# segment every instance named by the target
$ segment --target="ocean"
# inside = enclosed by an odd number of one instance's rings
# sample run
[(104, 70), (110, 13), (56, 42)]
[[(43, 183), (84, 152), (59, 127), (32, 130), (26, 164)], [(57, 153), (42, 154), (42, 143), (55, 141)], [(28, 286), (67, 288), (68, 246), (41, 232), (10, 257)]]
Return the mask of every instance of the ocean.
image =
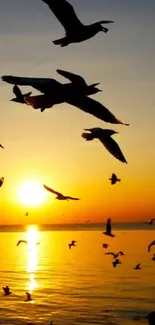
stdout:
[[(155, 226), (141, 224), (133, 225), (113, 225), (114, 238), (109, 238), (102, 234), (105, 225), (84, 224), (86, 225), (40, 226), (33, 225), (22, 227), (0, 227), (0, 323), (14, 325), (30, 323), (48, 325), (52, 320), (54, 325), (75, 324), (96, 324), (117, 325), (147, 324), (145, 317), (150, 311), (155, 310), (155, 262), (151, 259), (155, 249), (153, 245), (151, 252), (147, 251), (148, 244), (155, 239)], [(115, 252), (123, 251), (125, 255), (120, 257), (122, 263), (115, 268), (112, 265), (112, 256), (104, 253), (109, 251)], [(7, 285), (11, 288), (12, 295), (4, 297), (2, 287)], [(25, 291), (31, 292), (33, 300), (25, 303), (26, 296)], [(69, 249), (68, 244), (73, 240), (77, 240), (76, 247)], [(142, 270), (134, 270), (134, 266), (141, 262)], [(18, 240), (27, 240), (28, 244), (22, 243), (16, 247)], [(103, 243), (110, 244), (106, 250), (101, 247)], [(136, 316), (142, 316), (137, 322), (132, 319)]]

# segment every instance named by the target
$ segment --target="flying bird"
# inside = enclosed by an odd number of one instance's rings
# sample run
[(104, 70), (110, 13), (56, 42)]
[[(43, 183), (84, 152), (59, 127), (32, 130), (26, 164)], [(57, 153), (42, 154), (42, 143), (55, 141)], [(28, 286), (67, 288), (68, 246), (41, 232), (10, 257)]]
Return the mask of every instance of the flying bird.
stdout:
[(3, 149), (5, 149), (1, 144), (0, 143), (0, 147)]
[(112, 252), (108, 252), (104, 254), (107, 255), (112, 255), (113, 257), (113, 258), (117, 259), (118, 256), (124, 256), (124, 253), (121, 251), (117, 253), (116, 254)]
[(4, 177), (0, 178), (0, 187), (3, 185), (4, 181)]
[(108, 32), (108, 29), (102, 26), (102, 25), (111, 23), (115, 22), (111, 20), (107, 20), (99, 21), (90, 25), (84, 25), (78, 18), (72, 6), (68, 1), (64, 0), (41, 0), (47, 4), (53, 13), (62, 25), (64, 28), (66, 33), (64, 38), (59, 39), (52, 42), (56, 45), (61, 45), (59, 46), (64, 47), (72, 43), (77, 43), (82, 42), (91, 38), (97, 34), (98, 32), (102, 31), (106, 33)]
[(6, 287), (2, 287), (3, 291), (4, 291), (4, 295), (9, 295), (13, 292), (11, 292), (9, 287), (7, 285)]
[(72, 240), (71, 244), (70, 242), (68, 246), (69, 248), (70, 250), (72, 246), (77, 246), (75, 244), (78, 242), (74, 240)]
[(20, 240), (18, 241), (16, 246), (18, 246), (22, 243), (28, 244), (29, 243), (25, 240)]
[(46, 190), (56, 195), (57, 195), (56, 199), (61, 200), (81, 200), (78, 198), (71, 197), (69, 196), (65, 196), (62, 194), (58, 192), (57, 192), (54, 190), (45, 185), (43, 185)]
[(153, 241), (149, 244), (148, 248), (148, 252), (150, 252), (152, 246), (155, 245), (155, 241)]
[(121, 261), (118, 259), (117, 259), (111, 263), (113, 264), (113, 267), (115, 267), (119, 264), (121, 264)]
[(141, 268), (141, 264), (140, 263), (138, 264), (133, 268), (136, 270), (140, 270)]
[(106, 231), (102, 233), (104, 234), (111, 237), (116, 237), (114, 236), (116, 235), (112, 234), (111, 230), (112, 232), (111, 220), (112, 219), (108, 218), (106, 226)]
[(28, 212), (27, 213), (26, 211), (25, 216), (28, 216)]
[(145, 222), (145, 224), (152, 225), (155, 220), (155, 218), (151, 219), (149, 222)]
[(11, 100), (11, 101), (19, 103), (26, 104), (24, 97), (24, 96), (29, 97), (32, 93), (33, 92), (29, 92), (25, 94), (22, 94), (21, 90), (20, 89), (17, 85), (14, 85), (13, 89), (13, 93), (14, 93), (16, 97), (12, 99)]
[(120, 149), (118, 145), (111, 137), (113, 134), (117, 134), (118, 132), (111, 130), (99, 128), (93, 128), (89, 129), (85, 129), (85, 131), (89, 131), (91, 133), (83, 133), (82, 136), (86, 141), (91, 141), (96, 138), (97, 140), (98, 138), (101, 142), (110, 153), (117, 159), (124, 163), (128, 163), (127, 162)]
[(30, 301), (32, 301), (33, 300), (30, 293), (28, 292), (24, 293), (26, 294), (26, 298), (25, 302)]
[(117, 184), (116, 183), (121, 181), (121, 179), (117, 178), (116, 174), (113, 173), (110, 179), (109, 177), (110, 182), (111, 180), (111, 185)]
[(102, 246), (103, 248), (107, 249), (109, 245), (105, 243), (103, 243)]

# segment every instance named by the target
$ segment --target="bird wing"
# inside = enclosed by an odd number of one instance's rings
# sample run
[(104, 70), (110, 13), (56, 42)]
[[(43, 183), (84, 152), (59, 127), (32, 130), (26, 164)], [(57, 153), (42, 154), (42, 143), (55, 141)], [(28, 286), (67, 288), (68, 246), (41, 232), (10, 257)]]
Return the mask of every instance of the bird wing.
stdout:
[(72, 105), (77, 107), (82, 110), (98, 118), (103, 121), (114, 124), (125, 124), (119, 120), (103, 105), (99, 102), (91, 98), (84, 96), (76, 96), (78, 97), (70, 98), (67, 101), (67, 102)]
[(106, 228), (107, 233), (111, 233), (111, 221), (110, 217), (107, 221)]
[(59, 196), (63, 196), (61, 193), (57, 192), (49, 187), (45, 185), (43, 185), (46, 190)]
[(152, 246), (155, 245), (155, 241), (153, 241), (153, 243), (152, 241), (148, 247), (148, 252), (150, 252)]
[(66, 78), (70, 80), (72, 83), (84, 86), (86, 86), (86, 82), (85, 82), (84, 78), (83, 78), (80, 76), (76, 74), (66, 71), (58, 69), (56, 71), (61, 75)]
[(27, 244), (27, 241), (25, 240), (19, 240), (17, 244), (18, 247), (21, 243), (23, 243)]
[(98, 137), (99, 139), (108, 151), (117, 159), (124, 163), (128, 163), (127, 162), (120, 148), (116, 142), (116, 141), (111, 138), (110, 136), (106, 138), (105, 137), (103, 134), (103, 138), (101, 133)]
[(115, 258), (115, 254), (112, 252), (108, 252), (104, 254), (107, 255), (113, 255)]
[(41, 95), (38, 95), (34, 96), (24, 96), (24, 99), (27, 105), (31, 106), (35, 109), (42, 109), (49, 108), (53, 106), (53, 101), (52, 96)]
[(4, 181), (4, 177), (3, 176), (0, 180), (0, 188), (2, 186)]
[(140, 266), (140, 262), (139, 265), (138, 263), (136, 267), (139, 268)]
[(81, 200), (79, 198), (69, 197), (71, 196), (66, 196), (66, 199), (75, 200)]
[(0, 143), (0, 147), (4, 149), (6, 149), (1, 145)]
[(13, 92), (17, 98), (22, 96), (22, 93), (20, 89), (16, 84), (13, 88)]
[(71, 34), (72, 33), (83, 26), (83, 25), (78, 18), (71, 4), (69, 3), (65, 0), (41, 0), (47, 4), (53, 13), (57, 18), (59, 21), (63, 26), (67, 34)]

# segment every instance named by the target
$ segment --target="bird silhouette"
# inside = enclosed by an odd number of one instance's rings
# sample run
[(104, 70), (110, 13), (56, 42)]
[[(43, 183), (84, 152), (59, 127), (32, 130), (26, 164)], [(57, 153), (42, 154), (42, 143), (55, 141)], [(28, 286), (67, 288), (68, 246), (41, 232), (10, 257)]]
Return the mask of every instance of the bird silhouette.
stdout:
[(91, 38), (97, 34), (98, 32), (102, 31), (106, 33), (108, 32), (108, 29), (102, 26), (102, 25), (111, 23), (115, 22), (111, 20), (107, 20), (99, 21), (90, 25), (83, 25), (81, 21), (78, 18), (71, 4), (65, 0), (41, 0), (47, 4), (53, 13), (62, 25), (64, 28), (66, 32), (66, 36), (60, 39), (54, 41), (52, 42), (56, 45), (61, 45), (59, 46), (64, 47), (72, 43), (77, 43), (82, 42)]
[(111, 180), (111, 185), (117, 184), (116, 183), (121, 181), (121, 179), (117, 178), (116, 174), (113, 173), (110, 179), (109, 177), (110, 182)]
[(26, 211), (25, 216), (28, 216), (29, 213), (27, 212)]
[(154, 262), (155, 260), (155, 254), (153, 254), (152, 259)]
[(20, 240), (18, 241), (16, 246), (18, 246), (22, 243), (28, 244), (29, 243), (25, 240)]
[(102, 246), (103, 248), (107, 249), (109, 245), (105, 243), (103, 243)]
[(119, 264), (121, 264), (121, 261), (118, 259), (116, 259), (116, 260), (112, 262), (113, 267), (115, 267)]
[(33, 92), (29, 92), (25, 94), (22, 94), (22, 93), (20, 89), (16, 84), (13, 88), (13, 93), (14, 93), (16, 97), (12, 99), (11, 100), (11, 101), (19, 103), (26, 104), (24, 97), (24, 96), (29, 97), (32, 93)]
[(117, 159), (124, 163), (128, 163), (127, 162), (120, 149), (118, 145), (111, 137), (113, 134), (117, 134), (118, 132), (111, 130), (99, 128), (92, 128), (90, 129), (85, 129), (85, 131), (89, 131), (91, 133), (82, 133), (82, 137), (87, 141), (91, 141), (94, 139), (99, 139), (101, 142), (110, 153)]
[(155, 220), (155, 218), (151, 219), (149, 222), (145, 222), (145, 224), (152, 225)]
[(113, 258), (117, 259), (118, 256), (124, 256), (124, 253), (121, 251), (117, 253), (116, 254), (112, 252), (108, 252), (104, 254), (107, 255), (112, 255), (113, 257)]
[(33, 300), (30, 293), (28, 292), (24, 293), (26, 294), (26, 298), (25, 302), (32, 301)]
[(72, 240), (72, 242), (68, 244), (69, 249), (71, 249), (72, 246), (77, 246), (75, 244), (78, 242), (74, 240)]
[(141, 268), (141, 264), (140, 263), (138, 264), (133, 268), (136, 270), (140, 270)]
[(148, 252), (150, 252), (152, 246), (155, 245), (155, 241), (153, 241), (149, 244), (148, 248)]
[(111, 237), (116, 237), (114, 236), (116, 235), (112, 234), (111, 230), (112, 232), (111, 220), (112, 219), (108, 218), (106, 226), (106, 231), (102, 233), (104, 234)]
[(13, 292), (11, 292), (9, 287), (7, 285), (6, 287), (2, 287), (3, 291), (4, 291), (4, 295), (9, 295)]
[(0, 143), (0, 147), (3, 149), (5, 149), (1, 144)]
[(69, 196), (65, 196), (62, 194), (52, 189), (45, 185), (43, 185), (46, 190), (56, 195), (57, 195), (56, 199), (61, 200), (81, 200), (78, 198), (71, 197)]
[(4, 177), (0, 178), (0, 187), (3, 185), (4, 181)]

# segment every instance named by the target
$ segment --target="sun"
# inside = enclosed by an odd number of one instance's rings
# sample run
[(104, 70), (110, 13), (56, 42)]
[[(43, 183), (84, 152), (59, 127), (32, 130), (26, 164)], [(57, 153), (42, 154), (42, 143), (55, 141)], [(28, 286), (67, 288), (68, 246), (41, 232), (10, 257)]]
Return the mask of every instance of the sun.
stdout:
[(22, 184), (18, 191), (17, 196), (21, 203), (28, 206), (37, 206), (41, 204), (45, 201), (46, 197), (46, 192), (43, 187), (42, 184), (39, 183), (39, 181), (33, 180), (29, 180)]

